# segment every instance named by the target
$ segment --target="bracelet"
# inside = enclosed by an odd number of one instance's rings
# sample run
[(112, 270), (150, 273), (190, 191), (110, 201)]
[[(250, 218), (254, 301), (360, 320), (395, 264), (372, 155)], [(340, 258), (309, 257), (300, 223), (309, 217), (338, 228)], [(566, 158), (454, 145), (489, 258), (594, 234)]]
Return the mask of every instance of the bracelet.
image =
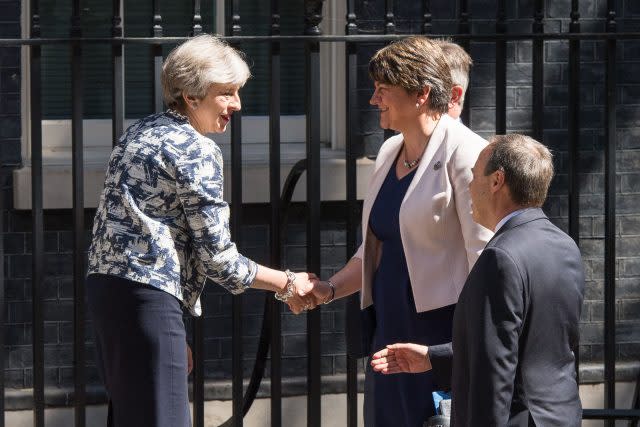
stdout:
[(331, 280), (326, 280), (326, 282), (329, 286), (331, 290), (331, 294), (330, 297), (322, 304), (328, 304), (332, 302), (335, 298), (335, 286)]
[(296, 275), (288, 269), (284, 271), (287, 277), (287, 282), (284, 289), (280, 292), (275, 292), (275, 298), (280, 301), (285, 302), (294, 295), (295, 288), (294, 284), (296, 279)]

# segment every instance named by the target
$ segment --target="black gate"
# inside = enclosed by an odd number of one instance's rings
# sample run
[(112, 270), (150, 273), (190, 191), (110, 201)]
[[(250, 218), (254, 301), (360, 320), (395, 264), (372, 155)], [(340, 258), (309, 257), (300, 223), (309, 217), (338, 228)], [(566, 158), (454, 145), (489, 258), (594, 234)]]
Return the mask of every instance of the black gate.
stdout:
[[(257, 44), (269, 50), (269, 180), (271, 212), (270, 239), (271, 265), (282, 267), (282, 231), (291, 192), (300, 174), (306, 170), (307, 270), (320, 272), (321, 193), (320, 110), (320, 43), (346, 43), (346, 100), (347, 122), (345, 138), (347, 253), (352, 254), (356, 249), (359, 212), (356, 189), (356, 159), (362, 152), (362, 138), (358, 131), (358, 70), (360, 45), (389, 42), (407, 34), (399, 34), (394, 11), (400, 2), (381, 1), (384, 24), (379, 30), (363, 32), (359, 25), (356, 0), (348, 0), (345, 35), (323, 35), (319, 26), (323, 18), (323, 0), (305, 0), (304, 5), (304, 34), (281, 35), (279, 1), (271, 0), (270, 36), (243, 36), (239, 0), (227, 1), (227, 41), (240, 47)], [(31, 22), (30, 37), (22, 39), (0, 39), (0, 47), (28, 46), (29, 67), (30, 97), (28, 102), (31, 134), (32, 198), (32, 299), (33, 391), (35, 426), (45, 426), (43, 284), (44, 256), (42, 126), (42, 85), (41, 48), (50, 44), (69, 48), (72, 74), (72, 113), (74, 330), (75, 426), (85, 426), (86, 389), (84, 336), (85, 214), (83, 192), (83, 71), (81, 67), (82, 53), (96, 45), (111, 45), (113, 142), (123, 133), (125, 100), (123, 46), (128, 45), (147, 45), (153, 53), (154, 106), (158, 110), (162, 109), (160, 74), (164, 46), (180, 43), (184, 38), (163, 36), (163, 14), (158, 0), (154, 0), (148, 37), (123, 37), (121, 0), (113, 0), (112, 38), (84, 38), (81, 27), (82, 0), (73, 0), (72, 29), (67, 38), (41, 38), (39, 0), (29, 2)], [(582, 32), (578, 0), (571, 0), (569, 32), (545, 32), (545, 5), (543, 0), (534, 0), (532, 27), (521, 32), (508, 31), (506, 0), (497, 0), (494, 32), (472, 32), (473, 21), (468, 0), (456, 0), (456, 30), (447, 35), (468, 49), (473, 41), (495, 43), (495, 133), (507, 132), (507, 45), (509, 41), (531, 40), (533, 137), (542, 141), (544, 126), (544, 42), (563, 40), (569, 43), (568, 59), (569, 75), (567, 105), (568, 230), (577, 242), (579, 237), (579, 163), (578, 140), (580, 136), (580, 48), (583, 41), (604, 40), (606, 44), (605, 72), (606, 108), (604, 160), (605, 194), (604, 302), (605, 306), (605, 409), (585, 409), (583, 419), (639, 420), (640, 408), (625, 410), (615, 409), (616, 227), (616, 82), (617, 45), (619, 40), (640, 40), (640, 32), (617, 32), (615, 0), (607, 1), (606, 28), (604, 32)], [(267, 352), (270, 346), (271, 425), (282, 425), (281, 307), (268, 297), (254, 376), (244, 396), (243, 391), (241, 296), (235, 296), (233, 303), (233, 416), (229, 423), (242, 426), (242, 417), (251, 405), (264, 371)], [(295, 168), (281, 195), (280, 183), (281, 47), (292, 44), (305, 45), (305, 65), (306, 159)], [(321, 425), (321, 308), (307, 315), (308, 371), (307, 425)], [(242, 169), (240, 116), (235, 114), (231, 129), (232, 231), (238, 241), (242, 219)], [(194, 425), (204, 426), (204, 386), (203, 343), (206, 332), (202, 319), (193, 321), (195, 365), (193, 385)], [(358, 387), (356, 358), (346, 357), (347, 425), (355, 426), (357, 421), (356, 396)], [(433, 33), (432, 1), (422, 0), (419, 33)], [(356, 333), (354, 323), (358, 308), (357, 298), (352, 297), (348, 303), (346, 339)], [(201, 0), (193, 0), (192, 36), (202, 32)], [(0, 322), (0, 348), (4, 348), (5, 326)], [(4, 285), (0, 290), (0, 310), (4, 311)], [(4, 371), (0, 369), (0, 392), (4, 394)], [(4, 413), (4, 399), (0, 395), (0, 412)], [(462, 119), (469, 124), (468, 107)], [(4, 270), (4, 257), (0, 257), (0, 270)]]

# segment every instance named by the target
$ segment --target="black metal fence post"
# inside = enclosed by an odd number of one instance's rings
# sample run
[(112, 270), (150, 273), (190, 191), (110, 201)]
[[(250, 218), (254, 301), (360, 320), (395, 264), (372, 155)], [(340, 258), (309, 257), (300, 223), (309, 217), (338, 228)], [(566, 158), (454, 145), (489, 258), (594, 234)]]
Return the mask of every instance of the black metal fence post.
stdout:
[[(86, 372), (85, 353), (85, 329), (84, 254), (85, 247), (84, 238), (84, 185), (83, 130), (83, 88), (82, 47), (79, 41), (75, 41), (71, 45), (72, 113), (72, 174), (73, 204), (72, 208), (73, 224), (73, 250), (74, 314), (74, 389), (75, 427), (82, 427), (86, 424), (85, 409), (86, 402), (85, 383)], [(82, 38), (81, 21), (81, 9), (80, 0), (74, 0), (71, 30), (71, 38)]]
[(124, 49), (122, 43), (116, 43), (115, 40), (123, 38), (122, 14), (123, 8), (123, 0), (112, 0), (113, 11), (112, 26), (112, 37), (114, 41), (112, 45), (112, 138), (112, 145), (115, 146), (124, 130), (125, 103), (124, 92), (124, 58), (123, 53)]
[[(194, 427), (204, 427), (204, 316), (200, 316), (192, 319), (192, 337), (193, 341), (192, 354), (194, 366), (193, 365), (192, 394), (193, 422)], [(202, 19), (200, 14), (201, 8), (200, 0), (193, 0), (192, 36), (198, 36), (202, 31), (201, 25)]]
[[(543, 125), (544, 103), (544, 39), (533, 39), (532, 52), (532, 68), (533, 66), (532, 87), (533, 121), (533, 137), (539, 141), (543, 142)], [(542, 34), (544, 31), (544, 21), (545, 9), (544, 0), (535, 0), (535, 7), (533, 27), (532, 29), (534, 34)]]
[(193, 0), (193, 8), (192, 31), (192, 36), (196, 36), (202, 34), (202, 23), (201, 8), (201, 4), (200, 0)]
[[(32, 336), (33, 370), (34, 427), (44, 427), (44, 346), (43, 291), (44, 245), (43, 204), (42, 151), (42, 141), (41, 72), (41, 47), (38, 43), (30, 46), (30, 67), (31, 149), (31, 172), (32, 190), (31, 197), (32, 219)], [(40, 27), (39, 4), (38, 0), (31, 0), (31, 38), (36, 39), (40, 37)]]
[[(154, 111), (157, 113), (163, 111), (163, 102), (161, 82), (161, 76), (163, 59), (162, 48), (162, 44), (154, 44), (151, 49), (153, 57), (153, 106)], [(163, 37), (162, 17), (160, 7), (160, 0), (153, 0), (153, 16), (152, 37), (160, 39)]]
[[(281, 135), (280, 133), (281, 71), (280, 42), (273, 42), (269, 44), (270, 52), (270, 84), (269, 135), (269, 189), (271, 208), (270, 237), (270, 264), (276, 268), (282, 267), (282, 242), (280, 189), (281, 185), (281, 167), (280, 154)], [(274, 297), (270, 297), (267, 303), (271, 305), (271, 351), (270, 355), (271, 427), (278, 427), (282, 425), (282, 359), (281, 314), (282, 305)], [(271, 0), (271, 19), (270, 34), (274, 36), (280, 35), (280, 13), (278, 0)]]
[[(569, 234), (579, 246), (579, 172), (578, 168), (579, 162), (579, 114), (580, 104), (579, 100), (580, 94), (580, 40), (569, 40), (569, 94), (568, 117), (568, 172), (569, 178), (568, 182), (569, 204), (569, 225), (568, 223)], [(580, 33), (580, 19), (578, 0), (572, 0), (572, 5), (570, 29), (571, 33)], [(579, 367), (580, 363), (579, 338), (575, 346), (575, 357), (576, 379), (579, 384)]]
[[(568, 174), (569, 172), (569, 234), (578, 245), (579, 241), (579, 183), (578, 179), (579, 141), (580, 83), (580, 39), (569, 40), (569, 103), (568, 107), (569, 153)], [(580, 25), (579, 0), (572, 0), (572, 6), (570, 28), (570, 32), (576, 34), (580, 33)]]
[[(346, 229), (347, 237), (346, 241), (348, 258), (352, 256), (356, 250), (357, 227), (359, 223), (357, 197), (357, 173), (356, 164), (357, 154), (356, 150), (357, 136), (357, 113), (358, 109), (357, 94), (357, 43), (346, 43), (346, 92), (347, 116), (346, 120), (347, 128), (345, 151), (346, 162), (345, 167), (347, 214)], [(347, 351), (347, 427), (353, 427), (357, 426), (357, 389), (358, 359)], [(360, 313), (359, 294), (348, 297), (346, 304), (346, 338), (348, 342), (360, 337), (360, 331), (354, 330), (360, 327), (359, 317)], [(345, 31), (346, 35), (356, 35), (358, 31), (355, 10), (355, 0), (347, 0), (347, 22)]]
[[(306, 89), (305, 94), (306, 132), (307, 174), (306, 180), (307, 200), (307, 268), (309, 272), (320, 273), (320, 134), (320, 66), (319, 43), (315, 41), (307, 41), (306, 46)], [(308, 384), (307, 425), (311, 427), (320, 427), (321, 423), (321, 352), (321, 306), (307, 313), (307, 335), (308, 367), (307, 378)], [(322, 20), (322, 12), (323, 0), (305, 0), (305, 34), (315, 36), (321, 35), (320, 24)]]
[[(617, 43), (615, 37), (606, 40), (605, 58), (606, 64), (605, 85), (606, 89), (605, 122), (606, 145), (605, 152), (605, 232), (604, 253), (604, 303), (605, 307), (604, 320), (604, 337), (605, 351), (604, 364), (605, 386), (605, 409), (615, 408), (615, 366), (616, 344), (615, 338), (616, 328), (616, 289), (616, 234), (615, 230), (616, 216), (616, 53)], [(616, 9), (615, 0), (608, 0), (607, 32), (612, 33), (616, 32)], [(605, 423), (610, 427), (614, 426), (614, 420), (609, 420)]]
[(5, 376), (4, 369), (6, 357), (5, 356), (5, 328), (6, 311), (5, 288), (6, 284), (5, 279), (5, 255), (4, 251), (5, 223), (5, 204), (4, 187), (7, 177), (7, 172), (4, 167), (0, 164), (0, 191), (2, 191), (0, 198), (0, 366), (4, 367), (0, 371), (0, 427), (5, 427)]
[[(459, 23), (458, 32), (461, 34), (470, 34), (471, 32), (470, 14), (469, 13), (468, 0), (459, 0)], [(469, 80), (466, 94), (463, 93), (463, 107), (460, 118), (461, 118), (462, 122), (468, 125), (470, 124), (470, 108), (472, 95), (468, 89), (470, 82)], [(459, 42), (459, 43), (470, 56), (471, 53), (471, 46), (470, 39), (465, 39)], [(463, 108), (465, 104), (467, 107)]]
[(192, 323), (193, 343), (192, 352), (194, 365), (193, 368), (193, 391), (192, 395), (193, 417), (193, 421), (194, 427), (204, 427), (204, 327), (203, 316), (194, 318)]
[[(507, 92), (506, 53), (507, 43), (506, 39), (500, 39), (495, 42), (496, 55), (495, 62), (495, 89), (496, 93), (495, 122), (496, 134), (506, 134), (506, 96)], [(506, 7), (505, 0), (497, 0), (496, 33), (500, 35), (506, 33)]]
[(432, 34), (432, 23), (431, 4), (431, 0), (423, 0), (422, 5), (423, 12), (422, 21), (423, 21), (422, 28), (422, 34)]
[(385, 0), (385, 6), (386, 10), (385, 19), (385, 34), (395, 34), (396, 32), (395, 20), (394, 9), (394, 0)]
[[(385, 0), (385, 18), (384, 34), (396, 34), (396, 30), (394, 8), (394, 0)], [(391, 129), (384, 129), (383, 133), (384, 137), (384, 140), (386, 140), (397, 133)], [(430, 25), (427, 26), (423, 24), (423, 28), (431, 29)], [(431, 10), (428, 8), (429, 4), (422, 4), (427, 7), (427, 10)], [(425, 12), (425, 14), (428, 14), (430, 18), (430, 13)]]
[[(242, 305), (243, 295), (232, 295), (232, 388), (233, 426), (238, 427), (243, 426), (243, 355), (242, 336), (243, 332), (242, 323)], [(242, 116), (241, 111), (235, 111), (231, 123), (231, 179), (232, 185), (231, 204), (233, 208), (231, 212), (231, 231), (234, 241), (241, 242), (242, 202), (243, 187), (242, 182)], [(240, 36), (242, 32), (240, 21), (240, 0), (231, 0), (231, 28), (230, 36)], [(240, 48), (239, 43), (235, 47)]]

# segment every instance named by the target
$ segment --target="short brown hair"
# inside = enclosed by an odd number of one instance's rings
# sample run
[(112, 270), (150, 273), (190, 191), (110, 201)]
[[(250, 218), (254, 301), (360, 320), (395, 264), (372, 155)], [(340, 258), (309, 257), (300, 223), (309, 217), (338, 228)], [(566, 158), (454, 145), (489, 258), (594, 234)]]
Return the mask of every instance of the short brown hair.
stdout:
[(552, 153), (542, 144), (530, 137), (518, 134), (510, 134), (508, 135), (495, 135), (490, 141), (491, 152), (484, 171), (485, 176), (502, 169), (505, 176), (505, 182), (509, 189), (513, 202), (524, 207), (541, 207), (545, 200), (554, 172)]
[(461, 106), (463, 104), (464, 96), (469, 84), (469, 75), (470, 69), (473, 64), (473, 60), (463, 48), (449, 39), (441, 39), (436, 41), (443, 51), (447, 62), (451, 71), (453, 85), (460, 85), (463, 89), (463, 93), (460, 102)]
[(397, 41), (379, 50), (374, 54), (369, 63), (369, 76), (375, 81), (402, 87), (409, 93), (420, 92), (426, 87), (430, 87), (428, 102), (429, 111), (445, 114), (448, 110), (448, 104), (451, 98), (452, 83), (450, 70), (442, 50), (434, 41), (422, 36), (412, 36)]

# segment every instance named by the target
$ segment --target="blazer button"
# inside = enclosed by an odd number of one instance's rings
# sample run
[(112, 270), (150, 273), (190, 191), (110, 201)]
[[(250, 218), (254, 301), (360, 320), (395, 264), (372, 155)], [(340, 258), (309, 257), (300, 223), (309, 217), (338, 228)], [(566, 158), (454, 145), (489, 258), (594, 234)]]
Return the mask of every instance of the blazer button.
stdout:
[(441, 161), (437, 161), (434, 165), (434, 170), (439, 170), (442, 166), (442, 165)]

